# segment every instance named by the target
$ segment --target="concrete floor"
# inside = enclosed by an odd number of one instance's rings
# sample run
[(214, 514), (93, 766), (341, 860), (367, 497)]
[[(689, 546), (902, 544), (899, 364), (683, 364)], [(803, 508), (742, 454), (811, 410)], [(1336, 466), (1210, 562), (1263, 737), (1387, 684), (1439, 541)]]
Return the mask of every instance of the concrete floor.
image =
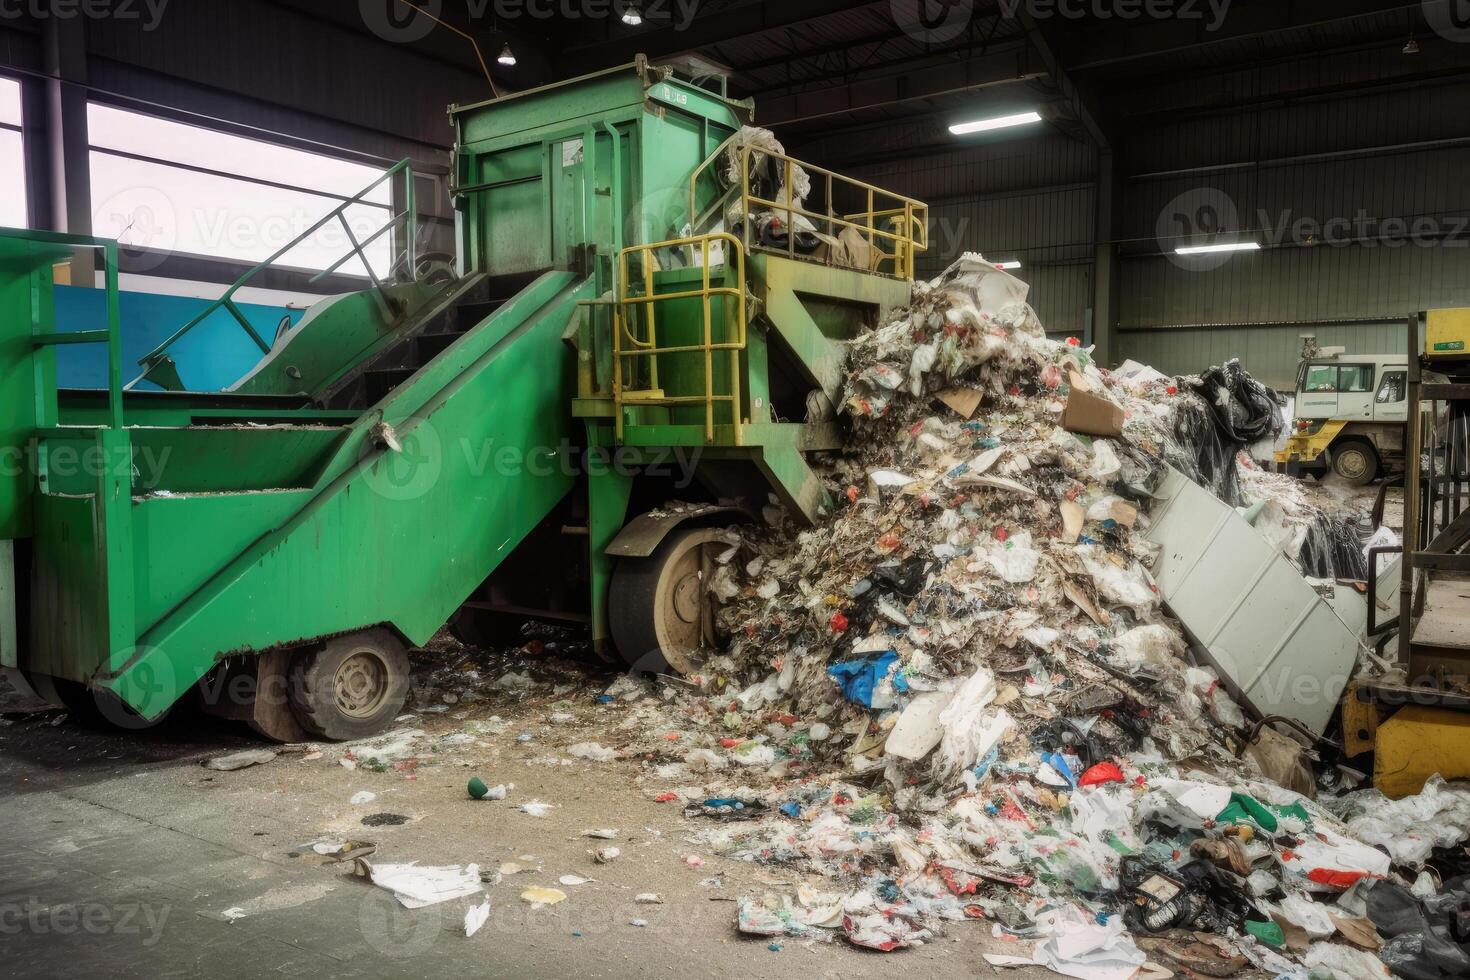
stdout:
[[(199, 765), (204, 758), (261, 744), (242, 729), (201, 717), (157, 731), (116, 736), (95, 733), (60, 720), (60, 712), (0, 701), (7, 722), (0, 730), (0, 826), (0, 960), (10, 976), (214, 977), (305, 976), (333, 978), (414, 976), (573, 977), (693, 976), (890, 978), (904, 968), (949, 978), (992, 974), (982, 951), (1025, 952), (1014, 944), (991, 940), (989, 923), (958, 923), (930, 945), (889, 954), (783, 939), (780, 952), (734, 930), (736, 897), (794, 891), (800, 874), (710, 856), (703, 867), (690, 868), (685, 857), (700, 850), (684, 839), (698, 828), (670, 804), (655, 803), (653, 784), (637, 785), (638, 760), (547, 767), (527, 760), (589, 736), (585, 727), (520, 746), (514, 735), (544, 721), (547, 702), (532, 700), (508, 709), (506, 702), (480, 706), (476, 716), (496, 711), (513, 724), (464, 752), (425, 757), (416, 773), (348, 771), (332, 759), (282, 755), (269, 764), (233, 772), (210, 772)], [(476, 863), (489, 870), (514, 859), (543, 868), (487, 886), (493, 910), (488, 924), (471, 939), (462, 934), (463, 900), (411, 911), (341, 866), (309, 866), (287, 855), (295, 846), (328, 833), (376, 842), (381, 862)], [(620, 827), (623, 856), (609, 866), (592, 863), (584, 828)], [(471, 802), (464, 787), (471, 774), (515, 785), (508, 803)], [(535, 912), (517, 896), (529, 885), (561, 886), (571, 897), (556, 907)], [(363, 827), (363, 815), (388, 811), (413, 818), (403, 826)], [(558, 804), (545, 819), (519, 813), (514, 803), (532, 798)], [(636, 905), (634, 895), (652, 890), (666, 898), (663, 906)], [(604, 711), (610, 724), (621, 712), (583, 702), (578, 716)], [(597, 880), (574, 888), (556, 884), (568, 872)], [(373, 804), (353, 807), (349, 798), (362, 789), (378, 794)], [(1018, 980), (1051, 974), (1030, 969), (1006, 974)], [(223, 914), (235, 907), (248, 914), (231, 922)], [(700, 884), (711, 876), (723, 877), (723, 888)]]

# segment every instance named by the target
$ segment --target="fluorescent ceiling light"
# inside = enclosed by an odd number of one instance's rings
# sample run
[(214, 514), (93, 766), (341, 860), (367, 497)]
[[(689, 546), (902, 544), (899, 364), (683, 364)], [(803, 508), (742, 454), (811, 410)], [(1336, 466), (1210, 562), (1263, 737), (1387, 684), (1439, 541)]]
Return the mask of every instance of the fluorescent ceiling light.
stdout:
[(637, 0), (629, 0), (624, 7), (621, 16), (622, 22), (630, 26), (638, 26), (642, 24), (643, 18)]
[(956, 135), (964, 135), (1001, 129), (1040, 122), (1042, 118), (1038, 112), (1031, 111), (1017, 114), (951, 125), (950, 132)]
[(507, 42), (503, 48), (497, 59), (498, 63), (504, 66), (510, 67), (517, 65), (517, 59), (510, 46)]
[(1246, 242), (1222, 243), (1207, 245), (1178, 247), (1175, 254), (1182, 255), (1191, 255), (1241, 251), (1258, 251), (1261, 247), (1259, 243), (1252, 241)]
[(1010, 271), (1020, 269), (1023, 264), (1018, 260), (1009, 260), (996, 263), (996, 268), (1001, 270)]

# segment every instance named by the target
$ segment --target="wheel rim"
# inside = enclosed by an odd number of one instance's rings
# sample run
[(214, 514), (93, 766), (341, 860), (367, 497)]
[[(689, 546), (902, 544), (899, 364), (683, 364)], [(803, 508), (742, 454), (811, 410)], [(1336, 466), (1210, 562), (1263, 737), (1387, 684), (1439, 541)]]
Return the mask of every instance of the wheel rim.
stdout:
[(379, 710), (388, 696), (389, 686), (389, 669), (385, 661), (373, 651), (362, 650), (352, 654), (340, 664), (334, 676), (334, 699), (341, 713), (352, 718), (369, 718)]
[(702, 574), (707, 566), (705, 542), (698, 542), (671, 560), (660, 577), (655, 605), (656, 631), (665, 657), (671, 668), (680, 673), (692, 671), (695, 658), (705, 642), (708, 617), (708, 595)]
[(715, 570), (714, 547), (729, 548), (727, 533), (717, 529), (690, 531), (674, 552), (669, 555), (659, 575), (652, 608), (655, 639), (668, 668), (677, 673), (687, 675), (697, 671), (703, 650), (716, 644), (715, 617), (717, 603), (708, 589), (708, 577)]
[(1359, 479), (1366, 474), (1368, 466), (1366, 455), (1359, 450), (1351, 449), (1339, 454), (1337, 458), (1337, 469), (1340, 475), (1349, 480)]

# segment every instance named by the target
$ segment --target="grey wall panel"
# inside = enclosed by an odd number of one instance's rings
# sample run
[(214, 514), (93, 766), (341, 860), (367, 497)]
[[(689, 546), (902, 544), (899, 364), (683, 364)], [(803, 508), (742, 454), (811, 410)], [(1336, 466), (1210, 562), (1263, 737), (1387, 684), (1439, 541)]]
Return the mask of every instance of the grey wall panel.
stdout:
[(1293, 387), (1303, 334), (1315, 335), (1322, 346), (1343, 346), (1358, 353), (1395, 353), (1404, 349), (1404, 323), (1347, 323), (1343, 324), (1290, 324), (1259, 328), (1221, 327), (1135, 331), (1125, 331), (1120, 334), (1120, 358), (1129, 358), (1150, 365), (1167, 374), (1193, 374), (1236, 357), (1244, 367), (1265, 384), (1282, 389)]

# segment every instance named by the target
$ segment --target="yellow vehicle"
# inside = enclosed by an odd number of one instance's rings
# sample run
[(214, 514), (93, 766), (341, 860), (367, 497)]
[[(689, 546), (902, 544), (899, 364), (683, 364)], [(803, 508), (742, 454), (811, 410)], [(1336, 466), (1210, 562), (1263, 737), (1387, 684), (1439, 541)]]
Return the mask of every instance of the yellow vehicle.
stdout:
[(1298, 370), (1293, 428), (1284, 448), (1275, 454), (1276, 462), (1323, 476), (1329, 469), (1351, 485), (1363, 486), (1392, 470), (1402, 470), (1408, 410), (1407, 395), (1408, 365), (1404, 354), (1375, 354), (1351, 355), (1329, 348), (1308, 351)]

